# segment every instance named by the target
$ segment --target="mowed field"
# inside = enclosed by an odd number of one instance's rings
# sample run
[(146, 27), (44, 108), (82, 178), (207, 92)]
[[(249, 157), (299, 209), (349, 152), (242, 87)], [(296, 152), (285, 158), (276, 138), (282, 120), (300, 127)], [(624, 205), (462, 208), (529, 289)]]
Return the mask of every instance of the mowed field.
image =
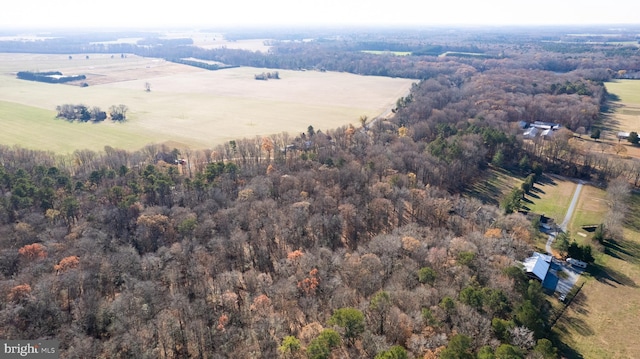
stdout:
[(602, 124), (603, 131), (600, 143), (590, 146), (592, 151), (599, 151), (603, 150), (598, 146), (605, 146), (605, 151), (610, 152), (614, 152), (612, 146), (619, 143), (625, 146), (626, 152), (621, 155), (640, 158), (640, 147), (633, 146), (627, 141), (618, 141), (617, 136), (618, 132), (640, 132), (640, 80), (615, 80), (604, 84), (608, 92), (617, 96), (619, 100), (612, 103), (612, 113), (606, 115)]
[(628, 132), (635, 131), (640, 133), (640, 80), (616, 80), (605, 84), (608, 93), (617, 95), (619, 99), (614, 105), (614, 114), (609, 122), (612, 130), (623, 131)]
[[(295, 134), (304, 132), (310, 124), (317, 130), (326, 130), (357, 122), (360, 116), (375, 117), (388, 111), (399, 97), (406, 96), (414, 80), (355, 75), (342, 73), (279, 70), (280, 80), (256, 81), (253, 75), (274, 70), (255, 68), (239, 68), (211, 71), (167, 62), (163, 60), (129, 55), (122, 59), (119, 54), (73, 54), (71, 61), (67, 55), (0, 54), (0, 121), (6, 130), (0, 131), (0, 144), (15, 145), (70, 154), (76, 149), (102, 150), (105, 146), (135, 150), (149, 144), (169, 141), (193, 148), (208, 148), (232, 139), (250, 138), (284, 132)], [(129, 109), (127, 123), (115, 124), (108, 120), (98, 124), (78, 124), (54, 119), (56, 106), (66, 103), (98, 106), (107, 111), (110, 105), (125, 104)], [(24, 70), (31, 71), (59, 70), (66, 75), (86, 74), (88, 87), (60, 84), (49, 84), (19, 80), (15, 76), (15, 72)], [(144, 91), (147, 81), (151, 86), (151, 92)]]

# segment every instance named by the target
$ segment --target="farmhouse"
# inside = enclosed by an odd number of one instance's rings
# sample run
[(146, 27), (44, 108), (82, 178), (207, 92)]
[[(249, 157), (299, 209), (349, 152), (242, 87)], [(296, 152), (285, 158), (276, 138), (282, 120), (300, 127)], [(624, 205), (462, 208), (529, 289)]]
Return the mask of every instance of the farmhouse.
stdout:
[(523, 136), (526, 139), (534, 139), (540, 137), (547, 139), (553, 136), (554, 132), (562, 128), (562, 125), (556, 123), (539, 121), (536, 121), (532, 123), (519, 123), (520, 128), (524, 129)]
[(554, 131), (560, 129), (562, 126), (559, 124), (554, 123), (550, 122), (536, 121), (534, 123), (529, 126), (534, 127), (544, 130), (552, 130)]

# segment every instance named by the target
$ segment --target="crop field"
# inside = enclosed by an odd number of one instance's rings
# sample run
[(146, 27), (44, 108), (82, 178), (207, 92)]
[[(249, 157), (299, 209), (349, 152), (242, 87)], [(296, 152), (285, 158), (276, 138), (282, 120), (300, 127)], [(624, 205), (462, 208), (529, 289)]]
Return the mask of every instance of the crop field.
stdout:
[[(359, 117), (364, 115), (373, 118), (387, 112), (399, 97), (406, 96), (414, 80), (324, 72), (279, 70), (280, 80), (257, 81), (253, 75), (274, 70), (247, 67), (212, 71), (167, 62), (162, 60), (128, 55), (123, 59), (120, 55), (92, 54), (64, 55), (0, 54), (0, 120), (6, 127), (10, 123), (13, 131), (0, 131), (0, 144), (19, 145), (29, 148), (68, 152), (81, 148), (100, 150), (106, 145), (131, 150), (140, 148), (152, 142), (157, 143), (170, 141), (194, 148), (207, 148), (233, 139), (248, 138), (284, 132), (295, 134), (305, 131), (310, 124), (317, 130), (326, 130), (358, 122)], [(122, 124), (113, 124), (109, 120), (96, 124), (69, 123), (54, 119), (56, 106), (68, 103), (100, 107), (105, 111), (112, 105), (124, 104), (129, 107), (128, 121)], [(86, 74), (88, 87), (17, 80), (15, 73), (22, 70), (35, 71), (59, 70), (66, 75)], [(145, 92), (145, 83), (150, 83), (151, 91)]]

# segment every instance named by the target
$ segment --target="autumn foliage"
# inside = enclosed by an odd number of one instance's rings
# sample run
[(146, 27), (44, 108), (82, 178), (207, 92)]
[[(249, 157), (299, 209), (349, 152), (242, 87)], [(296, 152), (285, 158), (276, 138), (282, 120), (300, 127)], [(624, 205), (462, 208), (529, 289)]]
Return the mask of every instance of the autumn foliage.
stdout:
[(318, 269), (315, 268), (310, 271), (308, 276), (300, 281), (297, 286), (305, 295), (315, 295), (320, 282), (318, 278)]
[(26, 245), (19, 249), (19, 254), (23, 257), (29, 260), (39, 259), (43, 259), (47, 257), (47, 254), (45, 250), (44, 246), (38, 243), (33, 243), (35, 244)]
[(21, 299), (23, 299), (29, 296), (31, 292), (31, 286), (27, 284), (21, 284), (11, 288), (7, 299), (10, 301), (17, 301)]
[(69, 256), (64, 258), (63, 258), (59, 263), (54, 266), (54, 270), (57, 272), (64, 272), (70, 269), (78, 268), (79, 264), (79, 257), (75, 256)]

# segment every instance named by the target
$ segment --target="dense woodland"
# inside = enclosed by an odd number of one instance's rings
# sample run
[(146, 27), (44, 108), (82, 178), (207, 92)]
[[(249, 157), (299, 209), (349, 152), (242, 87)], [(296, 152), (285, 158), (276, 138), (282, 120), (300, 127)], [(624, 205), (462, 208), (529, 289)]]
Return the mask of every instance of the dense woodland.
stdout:
[[(640, 70), (640, 58), (631, 51), (596, 44), (588, 51), (550, 49), (531, 38), (498, 40), (494, 34), (481, 41), (459, 37), (454, 50), (486, 52), (487, 57), (383, 56), (358, 52), (363, 43), (347, 37), (345, 41), (279, 43), (269, 55), (231, 49), (205, 50), (164, 44), (163, 50), (232, 65), (257, 65), (275, 68), (320, 68), (366, 74), (404, 76), (418, 79), (407, 97), (399, 98), (393, 119), (354, 119), (354, 125), (320, 130), (316, 123), (296, 134), (281, 133), (259, 138), (239, 139), (205, 150), (179, 150), (156, 144), (132, 153), (107, 146), (100, 153), (80, 149), (71, 156), (0, 146), (0, 338), (59, 338), (63, 358), (495, 358), (557, 358), (560, 353), (578, 355), (549, 335), (550, 307), (539, 283), (527, 279), (518, 263), (531, 253), (538, 229), (524, 216), (496, 206), (500, 199), (476, 198), (467, 191), (494, 166), (523, 177), (540, 170), (605, 182), (614, 179), (637, 184), (640, 174), (638, 162), (594, 149), (573, 134), (587, 134), (600, 127), (609, 100), (602, 81)], [(565, 126), (549, 139), (523, 140), (518, 122), (549, 121)], [(451, 47), (453, 42), (428, 43), (415, 37), (396, 40), (396, 48)], [(162, 51), (149, 45), (144, 51)]]

